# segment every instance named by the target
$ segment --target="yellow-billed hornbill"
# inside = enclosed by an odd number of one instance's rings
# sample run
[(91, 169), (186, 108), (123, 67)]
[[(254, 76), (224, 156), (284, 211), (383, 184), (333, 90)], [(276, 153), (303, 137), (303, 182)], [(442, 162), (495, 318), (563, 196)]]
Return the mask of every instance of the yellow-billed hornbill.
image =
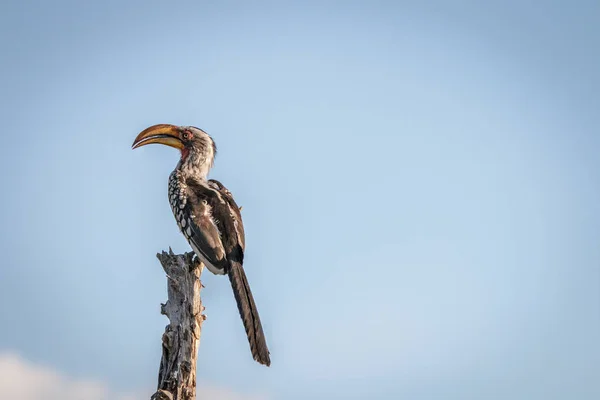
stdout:
[(245, 243), (245, 235), (240, 210), (228, 189), (215, 179), (207, 179), (209, 171), (212, 167), (216, 153), (216, 146), (212, 138), (204, 131), (196, 127), (159, 124), (143, 130), (136, 138), (132, 145), (133, 149), (152, 143), (158, 143), (180, 149), (181, 157), (175, 169), (169, 177), (168, 189), (169, 201), (178, 226), (195, 253), (213, 274), (228, 274), (237, 304), (248, 338), (253, 358), (260, 363), (269, 366), (270, 357), (257, 309), (243, 267)]

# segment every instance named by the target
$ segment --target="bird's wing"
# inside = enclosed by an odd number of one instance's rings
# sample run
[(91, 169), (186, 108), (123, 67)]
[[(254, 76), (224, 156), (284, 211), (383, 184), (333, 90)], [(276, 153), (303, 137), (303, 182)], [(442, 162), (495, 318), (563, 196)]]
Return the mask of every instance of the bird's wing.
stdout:
[(223, 207), (223, 206), (215, 208), (215, 212), (220, 215), (216, 218), (220, 221), (227, 221), (225, 225), (226, 225), (228, 239), (235, 239), (235, 243), (229, 244), (232, 246), (239, 245), (243, 253), (245, 246), (245, 233), (240, 208), (235, 201), (230, 191), (220, 182), (214, 179), (208, 181), (209, 186), (218, 192), (226, 203), (227, 207)]
[(188, 181), (186, 187), (186, 194), (187, 199), (184, 210), (185, 215), (190, 216), (187, 219), (189, 226), (183, 227), (183, 230), (193, 248), (202, 254), (202, 256), (215, 267), (220, 270), (226, 270), (228, 264), (224, 245), (218, 225), (213, 216), (213, 204), (218, 203), (218, 193), (206, 186), (206, 183), (192, 181)]
[(226, 268), (228, 264), (227, 260), (243, 261), (244, 237), (243, 226), (240, 213), (231, 195), (221, 184), (217, 185), (214, 180), (209, 183), (188, 179), (186, 183), (187, 191), (187, 202), (186, 206), (191, 217), (190, 230), (191, 234), (189, 240), (207, 260), (220, 269)]

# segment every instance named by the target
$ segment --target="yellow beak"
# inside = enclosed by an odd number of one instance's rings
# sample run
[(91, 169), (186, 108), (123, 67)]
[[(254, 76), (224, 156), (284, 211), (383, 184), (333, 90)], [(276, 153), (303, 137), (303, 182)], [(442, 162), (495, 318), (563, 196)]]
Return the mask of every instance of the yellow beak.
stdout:
[(148, 144), (156, 143), (165, 145), (182, 150), (184, 147), (183, 143), (180, 138), (180, 128), (174, 125), (166, 124), (158, 124), (145, 129), (139, 133), (132, 145), (132, 150)]

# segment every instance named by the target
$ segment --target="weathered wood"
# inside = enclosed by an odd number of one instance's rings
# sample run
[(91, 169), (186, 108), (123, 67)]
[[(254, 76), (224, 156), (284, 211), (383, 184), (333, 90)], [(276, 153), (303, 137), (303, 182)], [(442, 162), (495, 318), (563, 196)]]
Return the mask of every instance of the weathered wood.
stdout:
[(161, 313), (167, 316), (170, 321), (162, 337), (162, 357), (159, 371), (157, 392), (152, 395), (151, 400), (196, 400), (196, 366), (202, 323), (205, 318), (200, 296), (201, 285), (200, 278), (203, 266), (194, 256), (192, 252), (181, 255), (175, 255), (170, 248), (168, 253), (156, 254), (167, 276), (168, 296), (167, 302), (161, 305)]

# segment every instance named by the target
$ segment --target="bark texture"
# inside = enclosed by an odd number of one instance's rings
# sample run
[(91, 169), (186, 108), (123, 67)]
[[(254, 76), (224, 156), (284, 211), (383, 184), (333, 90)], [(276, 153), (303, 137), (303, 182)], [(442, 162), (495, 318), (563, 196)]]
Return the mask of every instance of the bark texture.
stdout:
[(161, 313), (167, 316), (170, 321), (162, 337), (162, 357), (159, 371), (157, 392), (152, 395), (151, 400), (196, 400), (196, 369), (202, 322), (205, 318), (200, 296), (201, 285), (200, 278), (203, 266), (194, 256), (193, 252), (175, 256), (170, 248), (168, 253), (164, 251), (157, 255), (167, 276), (168, 296), (167, 302), (161, 305)]

